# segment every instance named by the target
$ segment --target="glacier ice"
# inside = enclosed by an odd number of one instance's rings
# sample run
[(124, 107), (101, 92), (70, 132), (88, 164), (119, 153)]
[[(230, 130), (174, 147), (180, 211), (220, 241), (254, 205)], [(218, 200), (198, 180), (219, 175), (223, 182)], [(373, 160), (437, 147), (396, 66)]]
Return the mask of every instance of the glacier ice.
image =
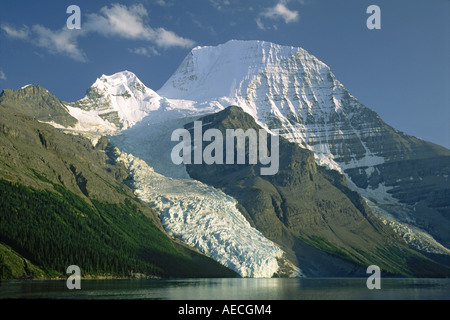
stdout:
[[(170, 235), (195, 248), (244, 277), (271, 277), (279, 270), (278, 259), (284, 259), (284, 252), (276, 245), (251, 226), (236, 207), (236, 200), (221, 191), (197, 181), (191, 179), (173, 178), (167, 177), (156, 172), (145, 162), (130, 154), (120, 153), (118, 160), (123, 162), (133, 175), (135, 192), (139, 198), (151, 205), (159, 212), (160, 219), (166, 231)], [(292, 266), (293, 276), (300, 276), (302, 271)]]

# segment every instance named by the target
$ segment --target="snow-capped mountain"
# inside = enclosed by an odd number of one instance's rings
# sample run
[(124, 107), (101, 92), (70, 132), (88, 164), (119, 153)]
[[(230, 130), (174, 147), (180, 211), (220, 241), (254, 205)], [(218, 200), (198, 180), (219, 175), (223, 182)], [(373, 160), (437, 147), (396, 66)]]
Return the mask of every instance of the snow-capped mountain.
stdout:
[[(88, 89), (86, 97), (75, 103), (66, 105), (71, 116), (79, 120), (75, 131), (95, 131), (114, 135), (113, 141), (121, 151), (142, 159), (156, 172), (170, 179), (189, 179), (183, 166), (175, 166), (170, 159), (170, 150), (174, 144), (170, 139), (171, 132), (202, 115), (219, 111), (231, 105), (238, 105), (262, 126), (270, 131), (275, 128), (288, 140), (314, 152), (317, 163), (345, 174), (351, 187), (368, 199), (368, 203), (383, 220), (419, 249), (433, 253), (447, 254), (450, 242), (448, 217), (450, 182), (448, 178), (450, 151), (446, 149), (407, 135), (388, 126), (376, 113), (360, 103), (337, 79), (329, 67), (302, 48), (284, 46), (262, 41), (230, 41), (219, 46), (194, 48), (167, 82), (157, 91), (147, 88), (135, 75), (128, 71), (101, 77)], [(197, 239), (188, 241), (208, 254), (212, 252), (210, 237), (199, 234)], [(166, 221), (167, 228), (176, 220), (175, 215), (169, 215)], [(201, 220), (184, 219), (183, 223), (197, 223)], [(146, 194), (145, 188), (142, 184), (137, 194)], [(171, 182), (167, 181), (161, 188), (167, 190)], [(187, 226), (181, 230), (191, 230)], [(187, 235), (177, 235), (182, 239)]]
[[(350, 185), (368, 199), (373, 208), (392, 224), (402, 222), (401, 226), (395, 229), (424, 227), (448, 247), (450, 242), (443, 212), (448, 212), (448, 201), (442, 201), (440, 194), (449, 192), (448, 168), (444, 164), (449, 158), (450, 152), (446, 149), (407, 135), (388, 126), (376, 113), (360, 103), (337, 79), (329, 67), (302, 48), (289, 47), (261, 41), (230, 41), (216, 47), (197, 47), (187, 56), (173, 76), (157, 92), (168, 99), (179, 99), (195, 101), (194, 106), (210, 105), (219, 109), (230, 105), (237, 105), (253, 116), (258, 123), (269, 130), (276, 129), (286, 138), (314, 152), (317, 163), (339, 171), (347, 176)], [(434, 252), (443, 252), (440, 245), (424, 239), (429, 245), (419, 245)], [(418, 208), (424, 213), (424, 207), (434, 207), (427, 213), (417, 214)], [(415, 169), (419, 164), (428, 168), (419, 173)], [(391, 172), (400, 166), (404, 169)], [(413, 188), (420, 191), (410, 193)], [(431, 162), (440, 164), (432, 167)]]
[[(140, 121), (159, 105), (160, 98), (158, 94), (144, 85), (132, 72), (127, 71), (123, 71), (110, 76), (102, 75), (87, 91), (85, 97), (75, 103), (75, 107), (69, 107), (72, 114), (82, 119), (79, 124), (86, 122), (87, 118), (97, 116), (97, 122), (104, 125), (107, 129), (125, 129), (130, 127)], [(81, 118), (83, 114), (85, 119)]]
[[(338, 170), (345, 166), (376, 165), (384, 161), (363, 142), (366, 136), (376, 136), (380, 131), (378, 119), (370, 119), (374, 124), (366, 127), (360, 120), (364, 117), (377, 116), (357, 101), (336, 78), (328, 66), (301, 48), (283, 46), (261, 41), (231, 41), (216, 47), (197, 47), (186, 57), (176, 72), (157, 93), (169, 99), (193, 100), (199, 104), (208, 103), (225, 107), (233, 104), (241, 107), (261, 124), (270, 129), (280, 129), (282, 135), (304, 147), (314, 151), (319, 162)], [(359, 140), (355, 145), (345, 142)]]

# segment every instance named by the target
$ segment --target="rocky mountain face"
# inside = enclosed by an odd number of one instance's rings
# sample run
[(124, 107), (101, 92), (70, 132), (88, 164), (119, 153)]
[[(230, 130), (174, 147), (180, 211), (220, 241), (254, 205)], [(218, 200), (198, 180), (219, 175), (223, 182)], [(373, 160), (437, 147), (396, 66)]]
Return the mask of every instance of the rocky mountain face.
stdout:
[[(360, 103), (336, 78), (328, 66), (301, 48), (283, 46), (261, 41), (230, 41), (219, 46), (194, 48), (163, 87), (156, 91), (146, 87), (132, 72), (125, 71), (109, 76), (102, 76), (88, 89), (84, 98), (74, 103), (61, 102), (39, 86), (28, 86), (17, 91), (5, 90), (0, 98), (0, 104), (42, 122), (47, 122), (67, 133), (85, 136), (96, 146), (106, 134), (111, 141), (111, 151), (129, 174), (128, 184), (139, 198), (155, 209), (165, 231), (176, 238), (244, 276), (268, 277), (276, 274), (317, 275), (348, 275), (361, 272), (360, 266), (374, 259), (394, 273), (421, 275), (424, 261), (429, 261), (432, 272), (441, 275), (442, 269), (415, 252), (404, 249), (397, 236), (401, 236), (409, 246), (434, 260), (448, 265), (450, 256), (449, 243), (450, 192), (449, 167), (450, 150), (408, 135), (388, 126), (375, 112)], [(279, 131), (283, 148), (279, 174), (271, 178), (255, 175), (255, 167), (245, 166), (234, 171), (229, 166), (193, 167), (171, 162), (171, 151), (176, 143), (170, 138), (173, 131), (209, 114), (216, 114), (218, 118), (207, 118), (222, 128), (259, 126), (271, 133)], [(244, 113), (235, 108), (227, 109), (231, 105), (239, 106)], [(44, 136), (42, 141), (52, 141)]]
[[(280, 169), (275, 175), (259, 175), (261, 164), (248, 164), (249, 147), (248, 140), (246, 147), (247, 164), (189, 164), (186, 169), (191, 177), (220, 189), (238, 200), (240, 209), (251, 223), (267, 237), (289, 252), (306, 275), (316, 275), (314, 266), (326, 258), (311, 249), (316, 248), (350, 262), (360, 267), (349, 269), (341, 260), (328, 258), (336, 270), (330, 271), (330, 275), (363, 275), (363, 266), (376, 264), (383, 270), (392, 274), (415, 275), (436, 274), (441, 267), (408, 248), (405, 241), (392, 230), (375, 217), (360, 195), (348, 188), (345, 177), (336, 171), (327, 169), (316, 164), (313, 153), (281, 137), (279, 149), (279, 163)], [(227, 129), (260, 130), (253, 118), (238, 107), (233, 106), (219, 112), (199, 119), (203, 124), (203, 132), (212, 128), (220, 130), (225, 137)], [(305, 250), (305, 244), (311, 245), (310, 251)], [(194, 124), (190, 123), (185, 128), (192, 128)], [(442, 275), (446, 274), (444, 267)]]
[(0, 97), (0, 104), (6, 108), (25, 114), (36, 120), (44, 122), (51, 122), (66, 127), (73, 127), (78, 121), (77, 119), (71, 116), (67, 108), (63, 103), (47, 90), (38, 85), (28, 85), (17, 91), (6, 89), (3, 91)]

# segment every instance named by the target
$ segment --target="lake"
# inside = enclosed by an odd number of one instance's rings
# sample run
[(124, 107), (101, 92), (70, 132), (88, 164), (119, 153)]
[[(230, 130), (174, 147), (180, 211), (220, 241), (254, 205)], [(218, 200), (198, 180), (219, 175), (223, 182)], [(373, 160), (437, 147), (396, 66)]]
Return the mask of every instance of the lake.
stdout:
[(369, 290), (366, 285), (366, 278), (273, 278), (269, 279), (235, 278), (232, 279), (185, 279), (163, 280), (81, 280), (81, 290), (69, 290), (66, 286), (66, 281), (3, 281), (0, 285), (0, 299), (67, 299), (100, 300), (140, 300), (144, 299), (155, 300), (450, 300), (450, 279), (402, 279), (397, 278), (381, 279), (381, 289)]

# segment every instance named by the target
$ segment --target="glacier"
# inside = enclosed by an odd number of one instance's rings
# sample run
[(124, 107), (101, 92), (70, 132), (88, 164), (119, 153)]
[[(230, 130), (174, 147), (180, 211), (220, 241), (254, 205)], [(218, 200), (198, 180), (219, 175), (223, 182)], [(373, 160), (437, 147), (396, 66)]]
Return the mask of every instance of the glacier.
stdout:
[(156, 209), (167, 233), (201, 252), (245, 277), (266, 278), (285, 270), (279, 270), (281, 262), (289, 268), (290, 277), (303, 277), (301, 270), (285, 259), (283, 251), (274, 243), (263, 236), (259, 231), (252, 227), (237, 208), (235, 199), (212, 187), (190, 178), (184, 166), (173, 164), (170, 158), (170, 152), (176, 143), (169, 140), (173, 129), (180, 128), (190, 119), (186, 114), (177, 112), (178, 118), (174, 115), (167, 119), (158, 117), (151, 112), (147, 118), (132, 128), (123, 131), (118, 135), (111, 136), (111, 140), (118, 149), (118, 160), (124, 163), (133, 177), (133, 188), (137, 197)]
[[(125, 164), (134, 177), (134, 184), (137, 196), (157, 210), (166, 232), (170, 235), (193, 247), (244, 277), (268, 278), (279, 272), (279, 260), (285, 260), (283, 251), (271, 241), (265, 238), (260, 232), (253, 228), (236, 207), (236, 200), (221, 191), (194, 180), (169, 178), (154, 171), (147, 163), (132, 155), (121, 152), (117, 149), (118, 156), (117, 160)], [(302, 276), (301, 270), (291, 265), (291, 276)]]

